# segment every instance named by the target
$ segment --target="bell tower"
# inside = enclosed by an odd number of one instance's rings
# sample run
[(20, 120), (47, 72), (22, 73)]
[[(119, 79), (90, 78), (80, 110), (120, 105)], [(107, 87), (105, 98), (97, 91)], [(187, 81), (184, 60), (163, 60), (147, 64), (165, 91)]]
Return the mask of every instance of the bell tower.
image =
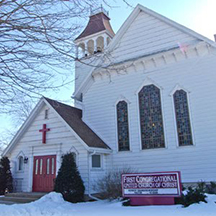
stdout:
[[(95, 9), (90, 11), (89, 21), (86, 27), (83, 31), (74, 41), (76, 49), (75, 73), (75, 94), (82, 83), (88, 75), (94, 66), (95, 63), (99, 57), (104, 51), (114, 36), (115, 34), (110, 24), (110, 20), (108, 12), (101, 6), (101, 7)], [(73, 97), (75, 102), (75, 106), (82, 109), (82, 103), (85, 97), (85, 93), (80, 91)]]
[(74, 42), (76, 46), (76, 58), (79, 59), (89, 57), (97, 53), (98, 54), (104, 51), (104, 50), (108, 45), (115, 34), (110, 24), (110, 20), (108, 11), (106, 11), (102, 6), (100, 7), (90, 11), (90, 14), (89, 21), (86, 27), (80, 35), (76, 38)]

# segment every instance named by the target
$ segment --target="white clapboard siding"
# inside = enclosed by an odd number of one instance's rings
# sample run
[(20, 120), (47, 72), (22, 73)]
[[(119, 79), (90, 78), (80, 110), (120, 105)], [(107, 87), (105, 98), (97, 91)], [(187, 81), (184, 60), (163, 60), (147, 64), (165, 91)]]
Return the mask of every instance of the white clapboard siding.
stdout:
[(152, 16), (145, 13), (145, 12), (141, 11), (138, 15), (134, 21), (129, 27), (111, 53), (111, 56), (114, 61), (120, 61), (144, 55), (150, 53), (156, 52), (165, 49), (170, 48), (174, 46), (178, 46), (178, 44), (187, 44), (197, 39), (175, 28)]
[(75, 92), (79, 87), (80, 85), (89, 74), (96, 64), (96, 63), (99, 58), (100, 54), (97, 54), (97, 56), (91, 56), (91, 58), (82, 58), (79, 62), (78, 59), (75, 63)]
[[(90, 190), (92, 194), (100, 192), (100, 188), (98, 188), (98, 182), (102, 180), (107, 172), (107, 156), (105, 155), (101, 155), (101, 166), (103, 166), (99, 169), (90, 167)], [(92, 163), (90, 162), (89, 162), (90, 164)]]
[[(161, 67), (156, 67), (151, 71), (143, 73), (143, 68), (137, 66), (137, 72), (128, 69), (128, 74), (111, 76), (111, 79), (103, 77), (103, 79), (96, 79), (94, 83), (84, 96), (84, 121), (114, 150), (113, 155), (107, 156), (107, 170), (111, 170), (115, 167), (130, 167), (143, 172), (178, 170), (182, 171), (182, 178), (184, 182), (196, 182), (201, 180), (208, 181), (216, 181), (216, 144), (216, 139), (215, 135), (216, 127), (216, 117), (215, 113), (216, 99), (215, 71), (216, 65), (216, 57), (213, 52), (211, 55), (205, 52), (200, 56), (187, 59)], [(161, 94), (163, 117), (164, 128), (166, 148), (162, 149), (141, 150), (139, 114), (138, 96), (137, 92), (142, 86), (146, 79), (150, 80), (161, 88)], [(181, 86), (190, 93), (188, 93), (194, 146), (178, 147), (175, 117), (173, 101), (171, 94), (174, 89), (177, 85)], [(129, 118), (129, 129), (131, 152), (117, 152), (117, 146), (116, 105), (117, 100), (123, 96), (129, 102), (128, 106)], [(122, 49), (122, 57), (125, 53)]]
[[(73, 151), (77, 154), (77, 163), (81, 176), (84, 181), (86, 189), (86, 193), (88, 193), (88, 154), (86, 150), (83, 145), (77, 139), (72, 133), (52, 110), (49, 110), (49, 115), (48, 119), (44, 119), (44, 111), (48, 107), (44, 106), (22, 137), (18, 142), (9, 157), (12, 162), (13, 177), (16, 179), (22, 179), (22, 191), (31, 191), (29, 184), (29, 175), (32, 175), (28, 172), (32, 172), (30, 169), (31, 160), (34, 159), (30, 156), (45, 155), (50, 155), (57, 154), (57, 166), (59, 167), (61, 163), (61, 155), (68, 152)], [(18, 162), (17, 158), (21, 150), (25, 156), (29, 158), (28, 163), (24, 165), (24, 171), (20, 172), (17, 171)], [(42, 144), (42, 133), (38, 131), (42, 128), (45, 123), (50, 130), (46, 135), (46, 144)]]

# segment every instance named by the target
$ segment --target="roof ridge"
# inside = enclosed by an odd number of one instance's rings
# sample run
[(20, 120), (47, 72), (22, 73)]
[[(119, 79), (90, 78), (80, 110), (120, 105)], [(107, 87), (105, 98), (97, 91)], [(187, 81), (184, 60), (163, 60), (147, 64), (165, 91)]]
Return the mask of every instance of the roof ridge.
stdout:
[(78, 108), (68, 104), (55, 100), (44, 96), (42, 97), (49, 102), (50, 101), (51, 101), (61, 104), (65, 106), (67, 106), (73, 109), (75, 109), (81, 111), (82, 111), (82, 110)]
[(144, 6), (140, 4), (137, 4), (137, 5), (130, 14), (121, 26), (119, 30), (117, 32), (107, 48), (106, 52), (99, 58), (95, 65), (96, 66), (92, 68), (90, 72), (86, 77), (81, 83), (78, 88), (73, 94), (76, 98), (77, 95), (85, 85), (91, 78), (92, 74), (97, 66), (98, 65), (103, 61), (103, 56), (112, 51), (115, 47), (123, 35), (136, 18), (138, 16), (139, 12), (143, 11), (148, 14), (168, 24), (181, 31), (206, 43), (216, 48), (216, 43), (212, 40), (181, 24), (159, 13)]
[[(31, 123), (45, 104), (51, 108), (60, 118), (72, 131), (75, 135), (75, 136), (79, 138), (87, 149), (88, 151), (92, 148), (94, 148), (106, 150), (111, 150), (109, 146), (84, 122), (81, 117), (82, 113), (82, 110), (71, 106), (43, 96), (41, 98), (32, 111), (26, 120), (19, 129), (2, 154), (3, 156), (5, 155), (10, 151), (11, 151), (16, 144), (24, 134), (24, 133), (31, 124)], [(57, 106), (55, 107), (50, 101), (59, 103), (62, 106)], [(68, 109), (63, 109), (65, 108), (70, 108)]]

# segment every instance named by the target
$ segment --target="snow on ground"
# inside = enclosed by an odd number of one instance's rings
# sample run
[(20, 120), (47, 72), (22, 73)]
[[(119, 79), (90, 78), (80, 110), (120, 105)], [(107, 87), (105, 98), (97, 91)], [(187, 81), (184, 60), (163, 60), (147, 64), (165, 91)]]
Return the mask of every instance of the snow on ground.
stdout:
[(181, 205), (167, 206), (153, 206), (131, 207), (123, 207), (119, 201), (110, 202), (106, 201), (89, 202), (85, 203), (73, 204), (65, 202), (60, 194), (53, 192), (43, 197), (39, 200), (28, 204), (15, 204), (10, 206), (8, 205), (0, 205), (0, 216), (64, 216), (126, 216), (136, 215), (147, 216), (216, 216), (216, 195), (208, 195), (207, 199), (208, 203), (194, 204), (184, 209)]

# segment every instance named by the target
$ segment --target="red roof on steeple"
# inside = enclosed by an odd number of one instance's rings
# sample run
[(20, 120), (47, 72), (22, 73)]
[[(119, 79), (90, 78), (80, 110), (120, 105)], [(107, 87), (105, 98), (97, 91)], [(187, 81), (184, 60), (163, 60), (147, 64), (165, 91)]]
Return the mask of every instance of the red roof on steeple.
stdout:
[(100, 12), (100, 13), (90, 16), (90, 19), (85, 29), (84, 30), (75, 40), (91, 35), (102, 31), (107, 30), (111, 35), (112, 36), (116, 35), (115, 34), (109, 22), (110, 18), (106, 16), (103, 12)]

